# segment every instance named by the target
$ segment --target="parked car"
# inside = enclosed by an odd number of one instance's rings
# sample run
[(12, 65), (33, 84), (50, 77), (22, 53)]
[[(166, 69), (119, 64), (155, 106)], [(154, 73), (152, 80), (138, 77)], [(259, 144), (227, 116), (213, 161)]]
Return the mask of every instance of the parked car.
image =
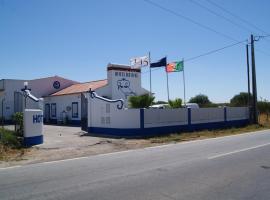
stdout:
[(166, 109), (164, 108), (169, 107), (169, 104), (155, 104), (157, 105), (153, 105), (148, 108), (161, 109)]
[(196, 103), (186, 103), (186, 104), (182, 106), (185, 108), (192, 108), (192, 109), (196, 108), (200, 108), (198, 104)]

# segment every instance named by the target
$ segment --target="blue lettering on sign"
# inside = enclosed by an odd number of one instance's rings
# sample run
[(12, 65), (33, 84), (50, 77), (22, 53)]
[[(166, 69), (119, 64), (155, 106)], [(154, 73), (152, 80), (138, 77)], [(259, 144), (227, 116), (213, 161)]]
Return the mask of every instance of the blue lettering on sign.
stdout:
[(43, 122), (43, 115), (33, 115), (33, 124), (38, 123), (39, 123)]

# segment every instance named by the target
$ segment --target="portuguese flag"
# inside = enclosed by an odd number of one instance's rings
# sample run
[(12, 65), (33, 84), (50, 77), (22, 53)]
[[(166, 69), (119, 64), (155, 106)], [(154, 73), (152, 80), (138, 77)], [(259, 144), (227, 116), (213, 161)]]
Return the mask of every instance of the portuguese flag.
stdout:
[(167, 73), (172, 72), (180, 72), (184, 70), (184, 61), (180, 61), (176, 62), (168, 63), (166, 66), (166, 71)]

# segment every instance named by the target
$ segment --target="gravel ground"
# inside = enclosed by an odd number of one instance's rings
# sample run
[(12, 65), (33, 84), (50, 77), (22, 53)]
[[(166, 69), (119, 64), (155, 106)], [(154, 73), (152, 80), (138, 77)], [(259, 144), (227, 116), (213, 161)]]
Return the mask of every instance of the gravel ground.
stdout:
[[(42, 162), (58, 160), (80, 157), (113, 152), (126, 150), (131, 149), (141, 148), (154, 145), (149, 140), (139, 139), (116, 139), (100, 137), (96, 137), (90, 136), (85, 132), (81, 131), (80, 127), (68, 127), (64, 126), (44, 125), (44, 143), (40, 145), (35, 146), (26, 150), (24, 154), (19, 158), (17, 156), (16, 160), (11, 161), (7, 162), (0, 162), (0, 167), (6, 167), (16, 165), (22, 165)], [(14, 127), (10, 126), (7, 128), (11, 129)]]

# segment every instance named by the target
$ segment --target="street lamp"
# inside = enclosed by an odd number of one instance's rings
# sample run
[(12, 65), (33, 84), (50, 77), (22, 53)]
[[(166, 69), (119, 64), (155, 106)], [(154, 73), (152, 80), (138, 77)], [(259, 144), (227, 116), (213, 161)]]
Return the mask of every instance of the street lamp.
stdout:
[(30, 87), (29, 89), (28, 87), (28, 83), (26, 80), (24, 83), (24, 88), (20, 90), (24, 93), (23, 94), (25, 99), (25, 106), (24, 106), (26, 110), (26, 105), (27, 95), (26, 90), (31, 91)]

